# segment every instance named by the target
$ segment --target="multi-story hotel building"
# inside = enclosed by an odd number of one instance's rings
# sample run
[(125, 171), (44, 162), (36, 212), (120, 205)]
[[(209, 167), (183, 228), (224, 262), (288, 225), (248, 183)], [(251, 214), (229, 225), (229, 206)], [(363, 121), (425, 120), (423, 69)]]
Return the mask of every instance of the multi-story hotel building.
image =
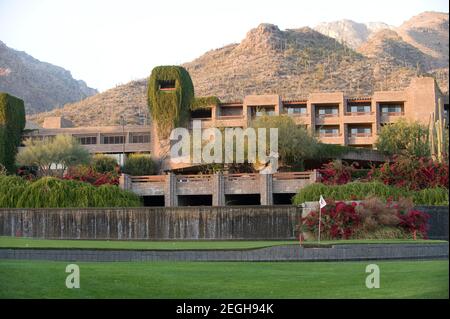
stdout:
[[(413, 78), (409, 87), (402, 91), (376, 91), (372, 96), (354, 97), (345, 96), (342, 92), (326, 93), (310, 93), (307, 99), (295, 100), (284, 100), (278, 95), (254, 95), (246, 96), (243, 101), (230, 103), (223, 103), (191, 112), (191, 120), (202, 119), (202, 127), (247, 127), (255, 117), (265, 114), (276, 115), (285, 114), (292, 117), (296, 123), (312, 130), (322, 142), (327, 143), (369, 148), (373, 148), (378, 133), (383, 125), (394, 123), (402, 118), (428, 125), (432, 116), (438, 117), (438, 99), (443, 103), (442, 116), (448, 120), (449, 96), (442, 94), (433, 78), (427, 77)], [(154, 130), (151, 125), (90, 127), (74, 127), (70, 122), (59, 117), (46, 118), (42, 127), (27, 127), (32, 129), (24, 137), (41, 138), (47, 138), (60, 134), (69, 134), (75, 137), (92, 153), (102, 153), (116, 155), (120, 163), (123, 154), (138, 152), (146, 152), (153, 153), (156, 142), (152, 137)]]

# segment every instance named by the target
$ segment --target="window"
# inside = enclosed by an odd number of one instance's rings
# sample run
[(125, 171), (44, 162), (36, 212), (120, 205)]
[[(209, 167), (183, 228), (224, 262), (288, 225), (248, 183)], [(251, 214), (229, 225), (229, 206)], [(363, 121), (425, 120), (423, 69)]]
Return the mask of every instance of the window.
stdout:
[(130, 143), (150, 143), (150, 134), (148, 133), (131, 133), (130, 136)]
[(270, 116), (275, 115), (275, 109), (276, 108), (272, 107), (254, 106), (252, 107), (251, 108), (251, 116), (253, 117), (257, 116), (256, 117), (265, 115), (269, 115)]
[(347, 108), (347, 112), (352, 113), (370, 113), (371, 111), (371, 105), (348, 105)]
[(81, 137), (76, 137), (76, 138), (81, 145), (88, 145), (97, 144), (97, 137), (95, 136), (85, 136)]
[(319, 135), (322, 136), (338, 136), (339, 134), (339, 128), (337, 127), (320, 127), (318, 131)]
[(316, 116), (323, 117), (334, 116), (338, 116), (339, 114), (339, 110), (338, 106), (316, 106)]
[(371, 136), (372, 132), (372, 131), (371, 127), (351, 127), (349, 131), (349, 135), (352, 136)]
[(123, 144), (124, 142), (124, 136), (122, 135), (118, 135), (114, 136), (103, 136), (102, 140), (103, 144)]
[(382, 114), (393, 115), (399, 115), (403, 114), (403, 105), (399, 104), (380, 104), (380, 110)]
[(306, 106), (287, 106), (286, 109), (287, 114), (294, 115), (306, 115), (307, 111), (307, 110)]
[(175, 80), (158, 80), (159, 90), (167, 91), (171, 91), (176, 89), (175, 82)]

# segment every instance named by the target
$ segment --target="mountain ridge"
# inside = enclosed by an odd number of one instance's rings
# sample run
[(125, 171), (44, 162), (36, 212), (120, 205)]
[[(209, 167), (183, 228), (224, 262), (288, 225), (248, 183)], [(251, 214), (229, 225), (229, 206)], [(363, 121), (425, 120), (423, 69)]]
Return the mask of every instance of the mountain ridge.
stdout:
[(68, 103), (75, 102), (98, 93), (96, 89), (91, 88), (82, 80), (77, 80), (73, 78), (71, 72), (59, 66), (38, 60), (25, 52), (16, 50), (9, 47), (0, 40), (0, 90), (19, 97), (23, 99), (25, 103), (25, 107), (28, 114), (50, 110), (58, 106), (62, 106)]
[[(382, 23), (371, 25), (371, 36), (355, 50), (341, 41), (327, 36), (310, 27), (282, 30), (275, 25), (264, 23), (250, 30), (242, 41), (206, 52), (194, 60), (183, 65), (189, 72), (193, 80), (197, 96), (216, 95), (223, 101), (231, 101), (242, 100), (245, 95), (254, 94), (279, 94), (285, 99), (303, 98), (312, 92), (329, 92), (342, 91), (348, 95), (369, 95), (375, 91), (386, 90), (399, 90), (408, 86), (411, 78), (417, 76), (434, 76), (443, 92), (448, 92), (448, 49), (445, 53), (445, 42), (448, 47), (448, 33), (442, 40), (443, 30), (448, 29), (448, 14), (427, 14), (410, 18), (419, 19), (423, 25), (431, 20), (429, 29), (423, 26), (419, 30), (424, 30), (436, 36), (431, 44), (423, 41), (423, 37), (417, 36), (417, 30), (411, 33), (418, 45), (414, 45), (401, 37), (399, 29), (384, 28)], [(121, 115), (125, 116), (128, 124), (138, 124), (148, 117), (146, 98), (146, 78), (122, 85), (81, 101), (50, 112), (29, 117), (33, 121), (41, 122), (45, 116), (62, 115), (79, 125), (108, 125), (117, 124)], [(402, 32), (409, 32), (411, 24), (407, 20), (402, 26)], [(447, 63), (443, 65), (440, 53), (447, 57)], [(436, 42), (442, 41), (444, 49), (440, 50)], [(428, 53), (421, 50), (420, 46), (428, 48)], [(437, 51), (434, 56), (429, 54), (432, 50)]]

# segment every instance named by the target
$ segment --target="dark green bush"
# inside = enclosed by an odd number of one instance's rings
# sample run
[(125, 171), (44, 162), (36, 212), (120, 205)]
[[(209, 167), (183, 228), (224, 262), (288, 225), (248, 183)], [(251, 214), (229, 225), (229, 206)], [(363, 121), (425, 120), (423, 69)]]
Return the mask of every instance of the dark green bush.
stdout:
[(297, 205), (309, 201), (318, 201), (321, 194), (326, 198), (343, 201), (350, 200), (362, 200), (369, 197), (377, 197), (384, 200), (392, 199), (393, 200), (398, 200), (401, 198), (411, 198), (416, 205), (448, 205), (449, 201), (448, 190), (443, 188), (435, 188), (418, 191), (410, 191), (406, 189), (387, 185), (377, 182), (364, 183), (358, 182), (353, 182), (342, 185), (325, 185), (320, 183), (316, 183), (299, 190), (298, 194), (294, 196), (293, 203)]
[(92, 159), (92, 167), (96, 172), (103, 173), (115, 172), (118, 165), (116, 159), (113, 158), (109, 156), (98, 154), (99, 155), (95, 155)]
[(20, 144), (23, 130), (25, 126), (25, 113), (23, 100), (17, 98), (6, 93), (0, 93), (0, 163), (10, 172), (15, 172), (15, 157), (17, 152), (17, 148)]
[(70, 180), (66, 180), (50, 177), (44, 177), (32, 182), (27, 181), (19, 177), (13, 176), (0, 176), (0, 207), (15, 208), (55, 208), (62, 207), (73, 208), (96, 207), (137, 207), (142, 205), (139, 197), (131, 192), (124, 191), (116, 186), (110, 185), (104, 185), (99, 187), (95, 187), (87, 183)]
[(149, 155), (141, 154), (131, 154), (126, 161), (122, 171), (126, 174), (137, 176), (146, 175), (151, 175), (155, 174), (156, 169), (155, 168), (155, 164), (153, 160)]

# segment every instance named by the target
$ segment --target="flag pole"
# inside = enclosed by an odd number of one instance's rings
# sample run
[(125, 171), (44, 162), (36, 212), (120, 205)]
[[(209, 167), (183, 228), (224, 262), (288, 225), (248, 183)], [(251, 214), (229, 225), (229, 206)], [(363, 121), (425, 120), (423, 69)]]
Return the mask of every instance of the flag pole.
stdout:
[(319, 212), (319, 220), (318, 235), (318, 242), (320, 245), (321, 229), (321, 213), (322, 207), (320, 207)]

